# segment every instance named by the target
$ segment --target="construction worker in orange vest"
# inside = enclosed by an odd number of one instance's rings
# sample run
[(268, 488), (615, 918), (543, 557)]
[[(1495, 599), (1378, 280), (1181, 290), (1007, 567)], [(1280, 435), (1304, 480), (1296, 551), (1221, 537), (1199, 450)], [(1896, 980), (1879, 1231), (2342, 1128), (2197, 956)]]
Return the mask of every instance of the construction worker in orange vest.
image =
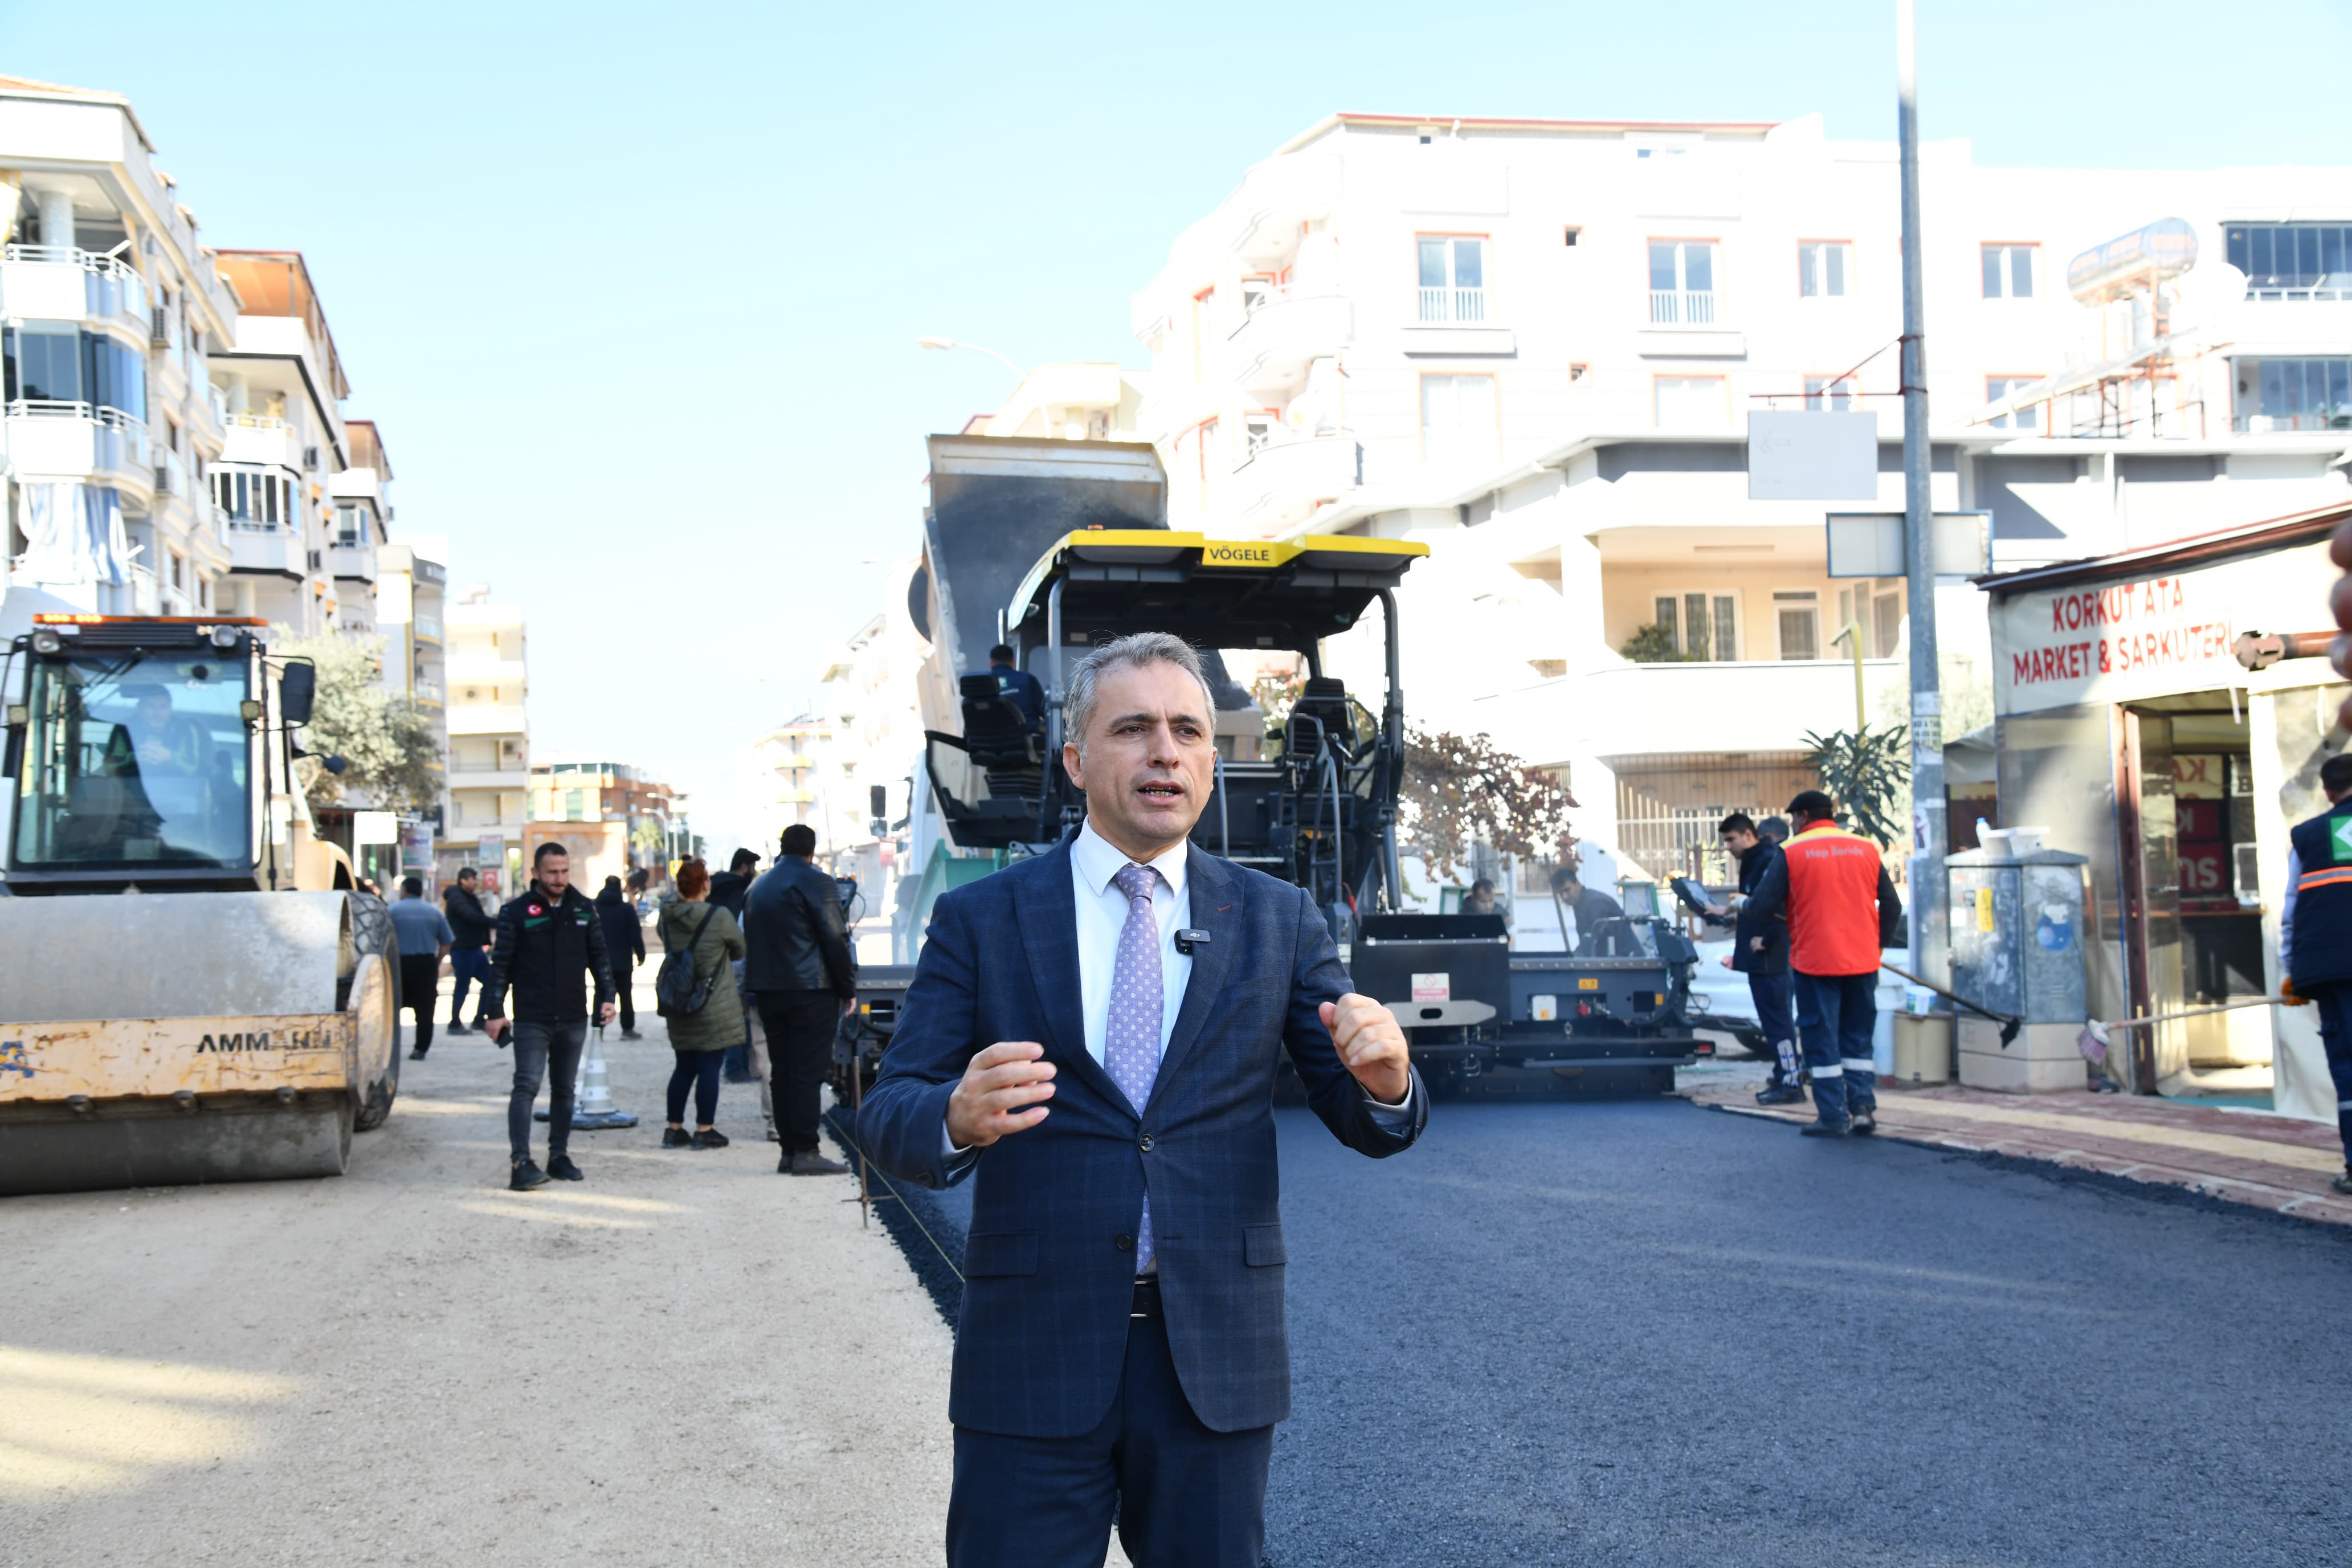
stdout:
[(1838, 1138), (1875, 1132), (1875, 1091), (1873, 1043), (1875, 1016), (1875, 978), (1885, 945), (1901, 919), (1902, 907), (1875, 844), (1837, 826), (1832, 797), (1817, 789), (1800, 792), (1788, 805), (1798, 829), (1748, 900), (1748, 913), (1759, 920), (1785, 911), (1790, 930), (1790, 963), (1794, 972), (1798, 1025), (1817, 1115), (1802, 1131), (1805, 1136)]

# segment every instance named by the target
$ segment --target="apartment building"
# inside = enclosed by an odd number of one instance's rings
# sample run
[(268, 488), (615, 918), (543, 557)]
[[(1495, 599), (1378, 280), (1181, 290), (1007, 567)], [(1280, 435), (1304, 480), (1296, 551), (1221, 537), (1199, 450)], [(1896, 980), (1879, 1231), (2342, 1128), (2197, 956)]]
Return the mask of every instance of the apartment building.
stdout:
[(6, 470), (7, 531), (5, 581), (11, 624), (42, 609), (121, 614), (194, 614), (226, 602), (219, 590), (233, 563), (229, 532), (205, 488), (207, 470), (224, 449), (223, 413), (208, 378), (208, 356), (234, 341), (240, 311), (172, 177), (156, 168), (152, 141), (122, 97), (0, 76), (0, 341), (5, 341), (5, 416), (0, 416), (0, 459)]
[(518, 607), (494, 603), (488, 586), (473, 586), (444, 611), (448, 808), (438, 851), (442, 879), (449, 880), (462, 865), (478, 865), (498, 892), (522, 887), (524, 830), (530, 820), (530, 761), (525, 708), (527, 690), (527, 638), (523, 615)]
[[(1133, 328), (1152, 354), (1152, 396), (1141, 421), (1170, 468), (1172, 523), (1244, 537), (1353, 531), (1427, 540), (1433, 551), (1401, 593), (1409, 706), (1423, 721), (1487, 731), (1528, 758), (1566, 770), (1584, 806), (1579, 828), (1664, 869), (1731, 806), (1777, 805), (1802, 780), (1801, 736), (1856, 722), (1848, 624), (1857, 626), (1871, 721), (1907, 716), (1903, 581), (1828, 577), (1826, 512), (1901, 510), (1896, 149), (1827, 139), (1820, 122), (1643, 124), (1334, 115), (1286, 143), (1171, 246), (1168, 266), (1133, 301)], [(2103, 552), (2323, 505), (2344, 495), (2352, 437), (2352, 173), (2326, 169), (2098, 172), (1980, 169), (1958, 140), (1923, 149), (1923, 238), (1935, 506), (1989, 514), (1991, 563), (2007, 568)], [(1874, 412), (1881, 438), (1877, 495), (1832, 503), (1749, 499), (1746, 416), (1765, 409)], [(2102, 285), (2103, 248), (2154, 226), (2195, 254), (2151, 290)], [(1937, 595), (1942, 646), (1981, 662), (1990, 649), (1979, 596), (1958, 578)]]
[(425, 816), (436, 837), (447, 824), (446, 762), (449, 754), (444, 642), (446, 614), (447, 542), (437, 536), (406, 535), (387, 540), (375, 551), (374, 605), (376, 634), (383, 639), (383, 679), (386, 688), (428, 719), (443, 764), (443, 784), (437, 803)]
[(530, 817), (522, 851), (532, 855), (541, 842), (562, 843), (571, 860), (572, 878), (592, 898), (608, 875), (627, 879), (632, 871), (644, 869), (655, 884), (667, 880), (667, 851), (677, 819), (672, 790), (634, 765), (584, 756), (535, 762), (529, 770)]
[(992, 414), (973, 417), (963, 433), (992, 436), (1124, 440), (1141, 439), (1150, 378), (1147, 373), (1102, 362), (1067, 362), (1042, 364), (1028, 371), (1003, 405)]

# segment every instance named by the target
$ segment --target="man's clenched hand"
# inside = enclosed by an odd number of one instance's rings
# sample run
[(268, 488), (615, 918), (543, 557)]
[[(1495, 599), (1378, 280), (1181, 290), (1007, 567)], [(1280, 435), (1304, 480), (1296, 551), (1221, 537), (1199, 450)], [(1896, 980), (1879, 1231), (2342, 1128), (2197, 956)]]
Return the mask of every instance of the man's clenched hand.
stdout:
[(1005, 1135), (1030, 1128), (1045, 1119), (1049, 1110), (1042, 1102), (1053, 1095), (1055, 1066), (1043, 1060), (1043, 1046), (1030, 1040), (995, 1043), (975, 1055), (951, 1094), (947, 1111), (947, 1129), (952, 1143), (960, 1149), (983, 1148)]
[(1344, 1067), (1374, 1099), (1391, 1106), (1403, 1103), (1411, 1086), (1409, 1055), (1405, 1035), (1391, 1010), (1366, 995), (1352, 993), (1343, 995), (1337, 1004), (1325, 1002), (1318, 1010)]

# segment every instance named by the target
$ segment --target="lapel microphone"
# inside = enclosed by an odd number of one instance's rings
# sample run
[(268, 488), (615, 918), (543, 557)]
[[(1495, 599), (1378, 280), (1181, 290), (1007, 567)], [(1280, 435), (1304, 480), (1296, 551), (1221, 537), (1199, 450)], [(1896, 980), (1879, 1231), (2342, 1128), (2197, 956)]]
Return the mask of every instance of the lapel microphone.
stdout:
[(1206, 945), (1212, 942), (1211, 933), (1203, 930), (1187, 928), (1178, 930), (1174, 934), (1174, 944), (1180, 953), (1189, 956), (1193, 953), (1196, 944)]

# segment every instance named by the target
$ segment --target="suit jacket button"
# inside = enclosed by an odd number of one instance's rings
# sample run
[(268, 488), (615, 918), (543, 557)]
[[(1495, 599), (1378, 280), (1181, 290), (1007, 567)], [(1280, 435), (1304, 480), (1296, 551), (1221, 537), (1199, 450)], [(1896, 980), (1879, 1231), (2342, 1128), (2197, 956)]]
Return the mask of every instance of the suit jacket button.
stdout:
[(1115, 1248), (1121, 1252), (1131, 1252), (1136, 1245), (1133, 1237), (1123, 1234), (1117, 1237), (1114, 1243)]
[(1147, 1133), (1140, 1138), (1139, 1146), (1141, 1151), (1147, 1152), (1150, 1152), (1153, 1146), (1153, 1139)]

